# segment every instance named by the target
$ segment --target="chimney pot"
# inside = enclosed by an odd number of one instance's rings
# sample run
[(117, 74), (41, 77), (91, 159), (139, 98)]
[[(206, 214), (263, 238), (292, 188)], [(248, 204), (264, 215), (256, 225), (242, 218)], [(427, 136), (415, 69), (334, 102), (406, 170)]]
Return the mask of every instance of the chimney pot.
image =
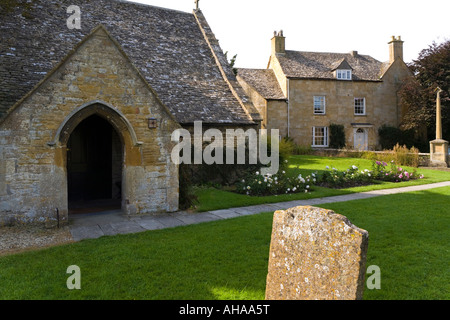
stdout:
[(285, 38), (283, 35), (283, 31), (281, 30), (278, 32), (274, 31), (274, 36), (272, 39), (272, 55), (279, 54), (285, 54)]
[(392, 35), (392, 39), (389, 43), (389, 62), (392, 63), (396, 60), (399, 59), (403, 60), (403, 41), (401, 40), (401, 36), (396, 37)]

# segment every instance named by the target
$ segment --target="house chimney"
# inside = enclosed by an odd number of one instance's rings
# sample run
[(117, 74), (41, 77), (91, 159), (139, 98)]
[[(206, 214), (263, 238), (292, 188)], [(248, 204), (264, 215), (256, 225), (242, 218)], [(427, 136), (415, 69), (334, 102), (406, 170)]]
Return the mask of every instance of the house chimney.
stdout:
[(400, 36), (397, 37), (393, 36), (390, 42), (389, 43), (389, 58), (390, 56), (389, 62), (392, 63), (396, 60), (399, 59), (403, 60), (403, 41), (402, 41)]
[(272, 55), (279, 54), (285, 54), (285, 37), (283, 36), (283, 32), (282, 30), (278, 32), (274, 31), (274, 35), (272, 39), (271, 38), (272, 44)]

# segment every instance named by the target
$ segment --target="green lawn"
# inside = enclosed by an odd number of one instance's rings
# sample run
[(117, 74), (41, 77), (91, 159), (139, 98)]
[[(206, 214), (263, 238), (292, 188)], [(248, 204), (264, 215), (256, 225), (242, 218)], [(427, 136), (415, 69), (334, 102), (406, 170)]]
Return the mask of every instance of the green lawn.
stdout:
[[(309, 193), (286, 194), (276, 196), (254, 197), (236, 193), (211, 187), (203, 187), (197, 188), (195, 192), (199, 200), (197, 207), (198, 212), (208, 211), (228, 208), (269, 203), (333, 196), (351, 193), (393, 188), (433, 183), (444, 181), (450, 181), (450, 172), (418, 168), (416, 173), (424, 175), (424, 179), (420, 179), (397, 183), (387, 182), (380, 182), (374, 185), (357, 187), (342, 189), (335, 189), (318, 187), (314, 187), (313, 192)], [(347, 170), (350, 166), (355, 165), (360, 169), (372, 169), (372, 161), (359, 158), (351, 158), (323, 157), (308, 155), (303, 156), (290, 156), (289, 163), (288, 174), (294, 176), (300, 173), (305, 176), (315, 172), (321, 173), (326, 170), (326, 166), (340, 170)], [(412, 172), (415, 168), (405, 167), (408, 171)]]
[(450, 253), (448, 246), (450, 242), (450, 187), (425, 191), (393, 195), (385, 197), (323, 205), (322, 207), (331, 209), (348, 217), (355, 225), (369, 231), (369, 246), (367, 260), (367, 265), (378, 265), (381, 270), (381, 290), (365, 290), (365, 299), (443, 299), (448, 300), (450, 296), (450, 271), (449, 267)]
[[(0, 299), (264, 299), (272, 220), (272, 212), (177, 228), (100, 238), (42, 250), (0, 257)], [(381, 269), (381, 290), (365, 290), (364, 299), (450, 299), (450, 275), (448, 264), (450, 257), (448, 246), (450, 239), (450, 211), (449, 207), (450, 187), (425, 191), (392, 195), (363, 200), (324, 205), (348, 217), (356, 225), (369, 231), (368, 265), (378, 265)], [(66, 287), (66, 268), (71, 265), (78, 265), (81, 270), (81, 290), (70, 291)]]

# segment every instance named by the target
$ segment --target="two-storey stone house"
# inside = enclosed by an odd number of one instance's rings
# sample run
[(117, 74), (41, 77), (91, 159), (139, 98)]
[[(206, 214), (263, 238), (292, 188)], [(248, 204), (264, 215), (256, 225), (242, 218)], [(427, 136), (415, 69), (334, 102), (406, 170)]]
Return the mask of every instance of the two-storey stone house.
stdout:
[(367, 55), (363, 55), (354, 50), (349, 53), (326, 53), (285, 50), (285, 38), (281, 31), (274, 33), (272, 40), (272, 50), (267, 69), (239, 69), (237, 78), (263, 118), (263, 127), (270, 129), (279, 129), (281, 137), (289, 136), (298, 144), (320, 148), (330, 146), (330, 124), (344, 125), (346, 143), (347, 147), (364, 150), (377, 148), (378, 143), (378, 129), (383, 125), (398, 126), (401, 120), (402, 114), (397, 93), (405, 78), (413, 75), (403, 60), (403, 42), (400, 37), (393, 37), (389, 44), (389, 61), (383, 63)]

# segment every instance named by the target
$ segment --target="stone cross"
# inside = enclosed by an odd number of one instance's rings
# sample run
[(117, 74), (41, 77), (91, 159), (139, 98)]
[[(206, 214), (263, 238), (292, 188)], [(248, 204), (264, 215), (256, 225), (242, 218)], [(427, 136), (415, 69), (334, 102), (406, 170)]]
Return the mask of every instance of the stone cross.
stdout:
[(440, 94), (442, 91), (442, 89), (438, 87), (436, 90), (437, 91), (436, 106), (436, 140), (438, 140), (442, 139), (442, 128), (441, 109), (441, 103)]
[(442, 129), (441, 106), (441, 101), (440, 94), (442, 91), (442, 89), (438, 87), (436, 90), (437, 91), (436, 106), (436, 139), (430, 142), (430, 165), (440, 167), (448, 167), (448, 142), (442, 139)]
[(328, 210), (309, 206), (292, 208), (274, 213), (273, 224), (266, 289), (266, 300), (329, 300), (362, 299), (364, 286), (366, 256), (368, 245), (368, 232), (356, 227), (345, 217)]

